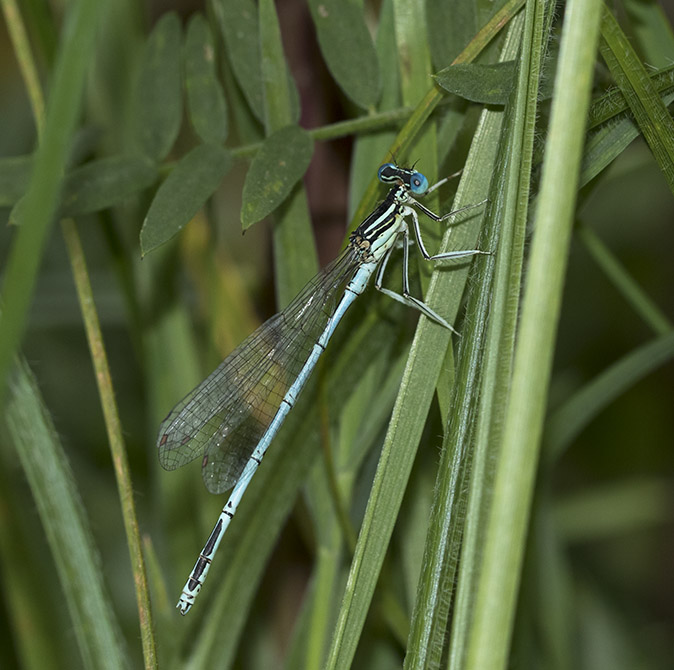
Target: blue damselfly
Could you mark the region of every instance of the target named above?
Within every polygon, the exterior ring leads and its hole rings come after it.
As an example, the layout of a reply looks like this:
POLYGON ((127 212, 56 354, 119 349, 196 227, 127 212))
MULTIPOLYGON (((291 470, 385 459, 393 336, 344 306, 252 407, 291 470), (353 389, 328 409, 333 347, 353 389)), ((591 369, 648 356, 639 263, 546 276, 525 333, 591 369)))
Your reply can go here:
POLYGON ((267 449, 293 405, 347 308, 365 289, 371 277, 375 274, 375 287, 393 299, 416 308, 429 318, 454 332, 452 326, 426 304, 410 294, 408 272, 410 238, 407 220, 411 218, 414 238, 425 260, 438 261, 462 258, 482 253, 478 250, 461 250, 429 255, 421 236, 417 209, 438 223, 464 209, 438 216, 413 198, 428 195, 446 179, 429 189, 427 178, 419 172, 386 163, 377 172, 381 181, 392 186, 385 198, 351 235, 348 246, 341 255, 311 280, 287 307, 264 323, 225 359, 216 370, 192 391, 168 414, 159 429, 158 445, 160 464, 170 471, 202 456, 202 478, 210 492, 219 493, 233 489, 186 583, 177 606, 183 615, 188 612, 201 588, 223 535, 267 449), (402 293, 398 294, 382 286, 383 275, 392 252, 400 239, 402 243, 403 259, 402 293))

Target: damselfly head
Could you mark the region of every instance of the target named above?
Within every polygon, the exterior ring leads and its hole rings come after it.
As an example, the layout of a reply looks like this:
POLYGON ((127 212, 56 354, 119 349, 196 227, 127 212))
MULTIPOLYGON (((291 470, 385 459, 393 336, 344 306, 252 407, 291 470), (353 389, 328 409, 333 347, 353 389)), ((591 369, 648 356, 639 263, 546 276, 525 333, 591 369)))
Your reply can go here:
POLYGON ((415 195, 423 195, 428 189, 428 180, 423 174, 412 169, 402 168, 392 163, 386 163, 379 168, 378 175, 379 180, 385 183, 395 183, 403 185, 415 195))

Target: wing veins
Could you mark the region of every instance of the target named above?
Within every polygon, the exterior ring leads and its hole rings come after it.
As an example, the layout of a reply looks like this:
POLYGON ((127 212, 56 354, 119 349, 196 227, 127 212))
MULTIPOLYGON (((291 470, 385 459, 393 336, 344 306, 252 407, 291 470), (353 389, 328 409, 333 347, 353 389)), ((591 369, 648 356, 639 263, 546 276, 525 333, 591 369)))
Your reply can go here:
POLYGON ((346 283, 353 275, 359 261, 356 251, 349 246, 340 256, 312 279, 288 306, 265 322, 238 347, 200 384, 182 399, 160 425, 158 444, 160 462, 165 469, 176 469, 203 454, 203 473, 208 489, 217 492, 225 491, 235 482, 258 441, 271 422, 285 394, 304 364, 316 340, 327 324, 346 283))

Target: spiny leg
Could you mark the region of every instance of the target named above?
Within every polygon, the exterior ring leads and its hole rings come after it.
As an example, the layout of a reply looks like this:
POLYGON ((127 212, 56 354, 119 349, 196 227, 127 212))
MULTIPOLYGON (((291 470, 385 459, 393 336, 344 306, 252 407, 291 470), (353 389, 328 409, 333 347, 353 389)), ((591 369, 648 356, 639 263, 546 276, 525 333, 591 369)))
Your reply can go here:
MULTIPOLYGON (((467 205, 456 210, 453 210, 441 216, 436 214, 414 198, 410 197, 409 200, 414 206, 419 208, 424 214, 436 222, 440 222, 445 220, 452 216, 474 209, 483 205, 489 200, 487 199, 475 204, 467 205)), ((426 192, 425 196, 432 191, 435 187, 426 192)))
POLYGON ((402 275, 403 291, 401 295, 382 286, 383 274, 391 254, 393 247, 388 251, 378 269, 375 279, 375 288, 388 296, 401 303, 414 308, 420 311, 426 316, 445 328, 458 335, 459 333, 443 318, 422 301, 411 295, 409 289, 409 277, 408 273, 409 259, 409 247, 410 243, 408 231, 406 227, 403 231, 403 271, 402 275))
MULTIPOLYGON (((409 214, 413 220, 414 235, 420 250, 425 260, 434 261, 456 259, 482 254, 490 254, 490 252, 475 249, 469 250, 459 250, 432 255, 426 250, 421 234, 420 226, 417 213, 412 207, 407 207, 405 214, 409 214)), ((432 215, 431 218, 435 217, 435 221, 441 221, 449 215, 442 217, 438 217, 422 206, 423 212, 432 215)), ((449 214, 454 214, 476 206, 478 205, 472 205, 449 214)), ((420 205, 415 200, 415 205, 420 205)))

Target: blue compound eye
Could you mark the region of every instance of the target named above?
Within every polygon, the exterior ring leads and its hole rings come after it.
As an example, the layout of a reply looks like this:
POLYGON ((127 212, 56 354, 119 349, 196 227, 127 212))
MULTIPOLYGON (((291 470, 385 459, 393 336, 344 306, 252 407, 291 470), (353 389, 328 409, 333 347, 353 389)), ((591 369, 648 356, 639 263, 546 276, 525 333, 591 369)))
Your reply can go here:
POLYGON ((426 177, 422 174, 418 172, 414 172, 410 177, 409 182, 409 186, 411 191, 416 194, 421 194, 425 193, 428 189, 428 181, 426 177))
POLYGON ((378 176, 379 180, 385 183, 390 183, 399 177, 399 172, 398 167, 391 163, 386 163, 381 166, 378 171, 378 176))

